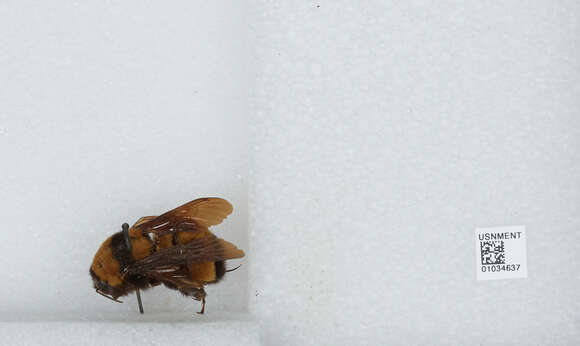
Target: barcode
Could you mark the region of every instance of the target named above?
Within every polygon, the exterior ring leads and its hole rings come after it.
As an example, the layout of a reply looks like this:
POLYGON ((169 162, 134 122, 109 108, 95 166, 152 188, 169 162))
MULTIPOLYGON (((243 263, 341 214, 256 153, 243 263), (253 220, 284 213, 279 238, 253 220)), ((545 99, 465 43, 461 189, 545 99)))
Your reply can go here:
POLYGON ((504 241, 480 241, 481 251, 481 261, 482 265, 493 264, 505 264, 505 250, 504 241))

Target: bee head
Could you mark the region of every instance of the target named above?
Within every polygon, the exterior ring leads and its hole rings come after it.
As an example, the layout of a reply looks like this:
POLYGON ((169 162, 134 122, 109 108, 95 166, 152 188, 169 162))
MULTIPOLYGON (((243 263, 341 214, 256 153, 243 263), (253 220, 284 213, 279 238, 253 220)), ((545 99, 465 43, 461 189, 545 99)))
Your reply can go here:
POLYGON ((112 237, 109 237, 101 246, 95 255, 90 268, 90 275, 91 275, 94 287, 98 293, 105 296, 110 299, 117 301, 117 297, 123 295, 124 289, 123 278, 121 274, 119 262, 113 255, 111 244, 112 237))

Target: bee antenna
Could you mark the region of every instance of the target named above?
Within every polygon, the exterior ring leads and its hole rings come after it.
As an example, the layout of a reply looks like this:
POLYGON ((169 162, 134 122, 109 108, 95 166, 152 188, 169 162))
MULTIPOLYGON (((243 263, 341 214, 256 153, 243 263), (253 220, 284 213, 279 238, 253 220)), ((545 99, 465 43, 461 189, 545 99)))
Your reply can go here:
POLYGON ((96 289, 96 292, 105 297, 116 302, 121 303, 123 302, 106 294, 100 290, 98 289, 96 289))
MULTIPOLYGON (((132 253, 132 249, 130 240, 129 235, 129 226, 127 223, 123 223, 122 226, 122 230, 127 249, 130 255, 132 253)), ((140 292, 139 288, 136 288, 136 294, 140 313, 143 314, 144 312, 142 304, 140 292)))
POLYGON ((236 270, 242 266, 242 264, 238 265, 237 267, 230 269, 224 271, 226 272, 231 272, 236 270))

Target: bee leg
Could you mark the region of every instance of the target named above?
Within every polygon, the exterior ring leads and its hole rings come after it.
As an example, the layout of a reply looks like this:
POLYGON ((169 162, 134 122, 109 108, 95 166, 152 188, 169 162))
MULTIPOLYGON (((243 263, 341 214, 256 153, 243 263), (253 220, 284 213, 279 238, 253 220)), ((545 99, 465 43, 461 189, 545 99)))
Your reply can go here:
POLYGON ((193 296, 195 300, 200 301, 201 299, 202 305, 201 311, 197 312, 199 314, 204 314, 206 299, 205 301, 206 293, 202 286, 202 288, 197 288, 193 296))
POLYGON ((202 301, 202 307, 200 312, 198 313, 200 314, 204 314, 205 305, 206 301, 205 300, 205 296, 203 296, 202 301))

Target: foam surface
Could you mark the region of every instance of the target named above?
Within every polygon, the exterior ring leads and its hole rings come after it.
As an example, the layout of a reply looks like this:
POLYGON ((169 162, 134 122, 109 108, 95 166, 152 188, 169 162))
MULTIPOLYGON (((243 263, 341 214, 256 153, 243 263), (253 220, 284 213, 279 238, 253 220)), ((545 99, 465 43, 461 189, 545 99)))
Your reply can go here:
POLYGON ((446 345, 550 344, 571 345, 580 341, 579 249, 580 239, 580 119, 579 86, 578 3, 566 2, 482 2, 310 1, 274 2, 257 0, 252 13, 253 32, 256 37, 258 78, 251 126, 254 156, 250 187, 250 311, 261 319, 264 344, 306 345, 403 344, 446 345), (476 282, 473 237, 475 227, 525 224, 527 228, 529 279, 476 282))
POLYGON ((195 345, 259 345, 258 325, 247 316, 242 314, 236 314, 200 316, 192 316, 188 314, 171 312, 167 314, 127 315, 116 316, 115 320, 81 316, 69 316, 67 320, 53 321, 42 320, 22 322, 15 321, 9 322, 0 322, 0 333, 4 345, 28 345, 32 344, 53 345, 110 345, 114 344, 131 345, 163 345, 172 344, 195 345))

